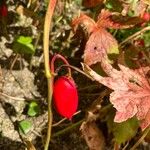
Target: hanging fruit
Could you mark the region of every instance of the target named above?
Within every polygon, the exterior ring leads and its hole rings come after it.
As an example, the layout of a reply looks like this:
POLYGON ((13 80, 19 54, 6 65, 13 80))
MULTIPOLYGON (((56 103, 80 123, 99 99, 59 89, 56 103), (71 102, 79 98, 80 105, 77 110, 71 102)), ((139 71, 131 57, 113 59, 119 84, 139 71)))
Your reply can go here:
MULTIPOLYGON (((54 83, 53 88, 53 94, 54 104, 58 113, 62 116, 67 118, 71 120, 72 118, 72 117, 77 110, 78 104, 78 93, 75 82, 71 76, 71 72, 70 68, 68 68, 69 76, 62 76, 57 79, 54 83)), ((52 58, 51 65, 51 70, 55 75, 54 68, 54 63, 57 58, 61 59, 64 63, 68 65, 69 64, 66 59, 62 56, 58 54, 52 58)))
POLYGON ((55 106, 59 114, 66 118, 71 119, 74 113, 76 112, 78 104, 78 94, 75 83, 73 79, 65 76, 63 76, 59 78, 58 79, 54 84, 54 92, 53 94, 55 106))

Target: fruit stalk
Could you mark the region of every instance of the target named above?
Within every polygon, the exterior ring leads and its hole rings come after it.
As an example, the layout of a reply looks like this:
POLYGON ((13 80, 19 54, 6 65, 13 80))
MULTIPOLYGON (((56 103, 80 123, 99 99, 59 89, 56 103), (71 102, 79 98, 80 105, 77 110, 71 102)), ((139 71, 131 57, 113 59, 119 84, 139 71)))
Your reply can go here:
MULTIPOLYGON (((66 61, 65 57, 61 56, 63 55, 57 54, 55 55, 54 55, 51 61, 51 71, 54 75, 55 74, 55 70, 54 65, 56 59, 61 59, 65 64, 69 66, 69 64, 67 60, 66 61)), ((68 73, 71 78, 71 70, 68 66, 68 73)))

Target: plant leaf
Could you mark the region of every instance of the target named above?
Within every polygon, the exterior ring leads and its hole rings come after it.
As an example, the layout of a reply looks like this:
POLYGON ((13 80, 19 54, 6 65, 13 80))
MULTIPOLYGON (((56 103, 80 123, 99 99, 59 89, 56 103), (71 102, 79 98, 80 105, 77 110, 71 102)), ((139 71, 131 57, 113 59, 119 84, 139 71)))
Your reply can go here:
POLYGON ((80 24, 81 25, 82 25, 84 29, 84 26, 89 34, 93 32, 93 31, 96 26, 96 25, 95 21, 86 15, 82 13, 80 16, 74 19, 73 20, 71 25, 73 29, 74 32, 76 32, 76 31, 80 24))
POLYGON ((101 62, 101 59, 108 54, 118 54, 119 52, 118 48, 118 44, 116 40, 115 40, 111 34, 104 29, 102 28, 98 28, 96 32, 96 30, 92 33, 87 42, 85 47, 84 58, 84 62, 89 65, 96 64, 94 63, 101 62))
POLYGON ((108 77, 103 77, 98 74, 92 70, 87 66, 89 74, 97 81, 114 90, 115 91, 111 93, 110 97, 110 101, 116 109, 117 110, 114 121, 119 123, 124 121, 135 116, 141 121, 140 124, 142 130, 146 129, 150 124, 150 87, 148 79, 146 79, 145 75, 150 69, 150 67, 142 68, 140 68, 136 70, 132 70, 124 66, 120 65, 119 64, 120 71, 119 71, 114 68, 108 63, 106 59, 103 59, 101 65, 104 71, 107 73, 108 77))
POLYGON ((20 36, 16 38, 13 44, 13 50, 18 53, 23 54, 34 54, 35 53, 35 49, 32 43, 30 42, 32 42, 32 38, 30 37, 28 37, 20 36))
POLYGON ((32 117, 37 115, 39 112, 39 108, 38 104, 34 101, 30 103, 28 109, 27 114, 32 117))
POLYGON ((32 127, 32 123, 30 121, 26 120, 23 120, 19 122, 19 129, 23 134, 27 134, 31 129, 32 127))
POLYGON ((143 22, 143 20, 138 17, 133 17, 123 16, 117 13, 115 14, 107 10, 103 9, 99 15, 98 18, 97 25, 100 27, 106 28, 121 29, 131 28, 132 27, 143 22))
POLYGON ((134 137, 136 134, 139 126, 138 121, 136 118, 132 118, 128 120, 121 123, 114 123, 113 128, 113 132, 115 139, 116 142, 120 144, 123 143, 124 143, 134 137))
POLYGON ((105 143, 104 138, 104 137, 101 131, 97 126, 95 122, 88 122, 84 121, 81 126, 80 129, 85 140, 90 150, 103 150, 104 148, 105 143))

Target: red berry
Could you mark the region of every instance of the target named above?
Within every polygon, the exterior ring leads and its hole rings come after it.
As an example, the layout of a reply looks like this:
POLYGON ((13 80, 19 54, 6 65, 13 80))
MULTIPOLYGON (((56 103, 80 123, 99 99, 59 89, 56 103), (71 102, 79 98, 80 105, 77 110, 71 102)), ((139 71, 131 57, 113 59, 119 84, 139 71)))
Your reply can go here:
POLYGON ((150 21, 150 14, 147 12, 145 12, 141 18, 146 22, 150 21))
POLYGON ((67 76, 63 76, 61 77, 54 83, 53 92, 54 103, 57 110, 59 114, 66 118, 71 119, 73 115, 76 111, 78 106, 78 94, 74 80, 71 78, 65 77, 67 76))
POLYGON ((1 7, 0 5, 0 15, 3 17, 7 17, 8 13, 8 10, 6 5, 4 3, 1 7))

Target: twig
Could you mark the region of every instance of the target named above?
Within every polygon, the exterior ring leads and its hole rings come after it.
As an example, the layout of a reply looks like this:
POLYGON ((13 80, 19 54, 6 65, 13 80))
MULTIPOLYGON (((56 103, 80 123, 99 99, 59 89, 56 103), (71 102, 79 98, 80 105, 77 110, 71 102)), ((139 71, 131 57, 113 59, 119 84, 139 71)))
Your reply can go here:
POLYGON ((139 35, 149 30, 150 30, 150 26, 148 26, 146 27, 132 35, 127 38, 119 44, 119 47, 122 47, 124 44, 133 39, 139 35))
POLYGON ((146 136, 150 131, 150 127, 146 130, 145 131, 141 137, 130 150, 135 150, 138 145, 143 141, 146 136))
POLYGON ((68 127, 62 130, 57 132, 58 133, 52 134, 54 135, 51 137, 56 137, 61 135, 75 128, 81 124, 84 120, 84 119, 80 120, 79 122, 75 123, 68 127))
POLYGON ((51 105, 53 89, 53 77, 50 72, 50 68, 49 63, 50 62, 49 57, 49 38, 51 26, 51 22, 53 14, 56 4, 57 0, 50 0, 48 6, 45 18, 44 27, 43 43, 44 51, 44 57, 45 71, 47 80, 48 88, 48 101, 47 99, 48 103, 48 122, 47 135, 46 142, 44 148, 44 150, 48 150, 49 146, 49 144, 51 137, 52 120, 53 115, 52 114, 51 105))
POLYGON ((10 70, 11 72, 19 56, 19 54, 16 54, 16 55, 10 67, 10 70))
POLYGON ((74 66, 70 65, 62 65, 56 70, 56 74, 62 67, 68 67, 73 69, 87 77, 93 81, 93 80, 92 76, 91 76, 85 72, 74 66))
POLYGON ((0 91, 0 95, 1 95, 8 98, 12 99, 13 100, 22 101, 26 100, 23 98, 13 97, 1 92, 0 91))
MULTIPOLYGON (((59 122, 58 122, 52 125, 52 127, 56 127, 57 126, 66 120, 68 119, 66 118, 61 119, 59 122)), ((77 115, 82 112, 81 111, 81 110, 77 111, 73 116, 77 115)))

